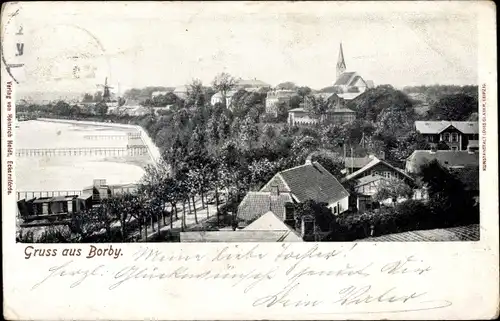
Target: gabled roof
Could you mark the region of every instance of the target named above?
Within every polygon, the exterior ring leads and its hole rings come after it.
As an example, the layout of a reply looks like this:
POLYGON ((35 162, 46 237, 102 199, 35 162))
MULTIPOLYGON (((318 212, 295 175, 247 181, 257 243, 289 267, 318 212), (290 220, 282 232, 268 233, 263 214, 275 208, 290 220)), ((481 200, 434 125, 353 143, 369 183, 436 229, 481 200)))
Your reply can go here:
POLYGON ((373 157, 367 156, 365 157, 349 157, 345 158, 344 162, 344 166, 347 168, 352 168, 350 167, 357 168, 361 168, 366 165, 373 160, 373 157))
POLYGON ((443 120, 441 121, 415 121, 416 130, 422 134, 438 134, 451 126, 452 126, 461 132, 465 134, 479 134, 479 126, 477 121, 447 121, 443 120))
POLYGON ((437 160, 442 166, 449 167, 479 166, 479 153, 471 153, 467 151, 437 150, 438 151, 422 150, 416 150, 407 158, 406 163, 406 167, 408 171, 413 172, 417 172, 423 164, 427 163, 433 160, 437 160))
POLYGON ((363 92, 349 93, 349 92, 347 93, 342 93, 338 94, 339 97, 345 100, 352 100, 363 94, 363 92))
POLYGON ((283 241, 290 241, 296 238, 298 241, 302 241, 302 239, 298 233, 289 226, 283 222, 280 218, 271 211, 270 211, 265 214, 246 227, 245 226, 245 230, 260 231, 289 231, 292 233, 287 233, 286 237, 283 241))
POLYGON ((343 72, 338 78, 334 84, 334 86, 336 86, 349 85, 356 74, 356 72, 343 72))
POLYGON ((292 193, 296 201, 301 202, 311 199, 317 202, 324 202, 330 204, 349 196, 349 194, 336 178, 321 165, 317 162, 312 162, 279 172, 260 190, 270 192, 274 188, 270 185, 278 178, 283 182, 286 187, 286 191, 292 193))
POLYGON ((360 169, 352 173, 344 178, 343 181, 348 181, 359 176, 360 175, 364 172, 370 169, 379 164, 383 164, 387 166, 397 172, 398 172, 407 178, 411 180, 413 180, 413 178, 411 177, 401 169, 395 167, 388 163, 383 160, 378 159, 377 157, 374 157, 373 160, 360 169))
POLYGON ((384 177, 379 175, 373 174, 374 175, 369 175, 362 177, 357 180, 357 184, 356 187, 362 186, 376 181, 383 180, 388 180, 384 177))
POLYGON ((240 219, 246 223, 250 223, 261 216, 270 211, 274 212, 279 217, 284 218, 285 214, 285 204, 288 202, 294 202, 290 194, 282 191, 279 195, 271 195, 271 192, 255 192, 249 191, 246 195, 238 207, 237 214, 237 218, 240 219))

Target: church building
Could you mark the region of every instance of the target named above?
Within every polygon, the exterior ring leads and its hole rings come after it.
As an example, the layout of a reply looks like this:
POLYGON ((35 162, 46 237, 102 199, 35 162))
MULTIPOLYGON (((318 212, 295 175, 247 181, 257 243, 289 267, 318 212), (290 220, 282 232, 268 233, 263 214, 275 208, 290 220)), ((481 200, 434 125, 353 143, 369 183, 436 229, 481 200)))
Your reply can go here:
POLYGON ((349 100, 353 99, 368 89, 374 87, 373 81, 363 79, 357 72, 351 71, 346 71, 346 64, 343 51, 342 44, 340 44, 339 56, 338 57, 336 76, 336 80, 333 86, 337 94, 342 98, 349 100))

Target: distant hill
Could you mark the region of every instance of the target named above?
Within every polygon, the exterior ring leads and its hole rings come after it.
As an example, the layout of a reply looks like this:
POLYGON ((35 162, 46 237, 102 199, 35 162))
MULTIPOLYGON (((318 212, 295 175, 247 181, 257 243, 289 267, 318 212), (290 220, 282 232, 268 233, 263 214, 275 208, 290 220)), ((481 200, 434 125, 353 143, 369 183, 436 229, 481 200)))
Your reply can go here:
POLYGON ((16 95, 16 101, 23 100, 28 103, 46 103, 58 101, 63 100, 69 103, 81 101, 84 94, 83 92, 76 92, 54 91, 32 92, 24 92, 18 91, 16 95))

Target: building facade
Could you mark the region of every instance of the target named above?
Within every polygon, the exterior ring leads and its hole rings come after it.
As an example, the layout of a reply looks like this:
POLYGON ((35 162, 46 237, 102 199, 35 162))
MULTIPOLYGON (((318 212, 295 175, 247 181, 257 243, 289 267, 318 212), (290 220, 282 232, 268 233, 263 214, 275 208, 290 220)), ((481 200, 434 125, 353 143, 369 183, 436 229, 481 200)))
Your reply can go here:
POLYGON ((415 130, 420 133, 428 143, 437 147, 439 142, 446 144, 450 150, 459 151, 467 150, 470 141, 472 145, 477 145, 477 141, 479 140, 479 128, 477 120, 469 122, 465 121, 415 121, 415 130))
POLYGON ((266 113, 276 116, 278 112, 277 108, 280 103, 289 103, 290 99, 296 94, 296 90, 278 89, 274 89, 269 91, 268 92, 266 98, 265 107, 266 109, 266 113))

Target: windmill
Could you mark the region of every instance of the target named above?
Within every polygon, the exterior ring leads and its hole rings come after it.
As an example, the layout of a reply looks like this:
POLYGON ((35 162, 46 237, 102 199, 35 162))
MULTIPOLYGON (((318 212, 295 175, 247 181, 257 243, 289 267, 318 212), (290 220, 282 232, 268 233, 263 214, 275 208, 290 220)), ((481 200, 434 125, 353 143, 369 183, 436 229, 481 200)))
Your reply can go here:
POLYGON ((110 89, 113 89, 113 87, 110 87, 107 82, 107 78, 106 76, 104 84, 97 84, 98 87, 103 87, 103 93, 102 98, 103 102, 108 102, 111 100, 111 96, 110 89))

